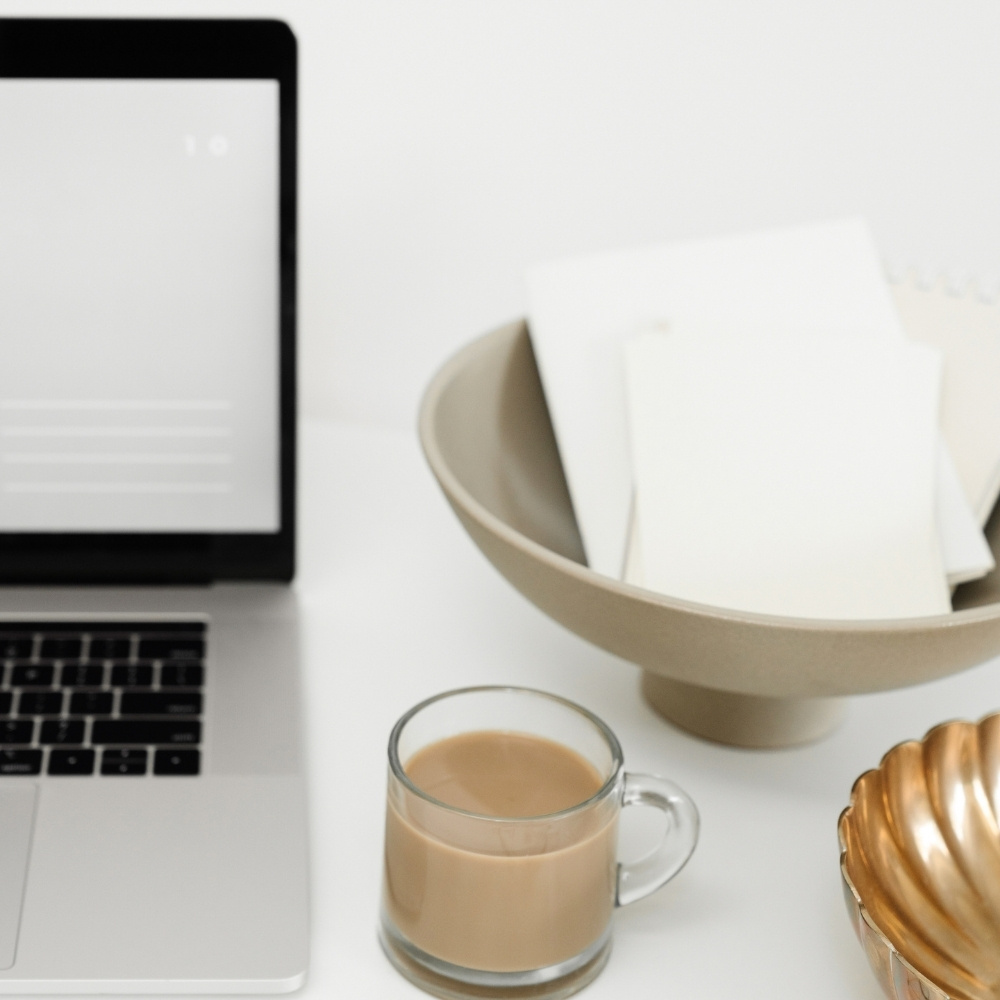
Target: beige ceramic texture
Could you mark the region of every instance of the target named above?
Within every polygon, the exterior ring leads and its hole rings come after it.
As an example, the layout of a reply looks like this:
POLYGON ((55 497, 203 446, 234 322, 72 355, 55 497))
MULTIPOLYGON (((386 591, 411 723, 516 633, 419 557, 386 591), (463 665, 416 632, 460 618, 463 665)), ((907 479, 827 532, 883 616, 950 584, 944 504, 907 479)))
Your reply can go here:
POLYGON ((849 916, 876 977, 890 1000, 996 1000, 1000 995, 1000 743, 1000 715, 994 714, 977 723, 952 721, 932 729, 921 742, 911 741, 894 747, 876 768, 859 777, 840 820, 841 868, 849 916))
MULTIPOLYGON (((463 526, 488 559, 526 597, 555 620, 592 643, 644 669, 643 695, 662 715, 691 732, 720 742, 757 747, 790 745, 817 739, 831 731, 842 717, 844 696, 914 685, 965 669, 1000 654, 1000 572, 956 590, 953 613, 920 619, 852 621, 810 620, 739 612, 671 598, 592 572, 587 566, 525 322, 517 320, 470 343, 442 367, 424 393, 419 420, 420 439, 429 465, 463 526)), ((901 285, 892 288, 903 316, 932 311, 940 322, 974 322, 1000 336, 1000 307, 967 308, 964 301, 936 291, 901 285)), ((1000 550, 1000 517, 986 527, 995 556, 1000 550)))

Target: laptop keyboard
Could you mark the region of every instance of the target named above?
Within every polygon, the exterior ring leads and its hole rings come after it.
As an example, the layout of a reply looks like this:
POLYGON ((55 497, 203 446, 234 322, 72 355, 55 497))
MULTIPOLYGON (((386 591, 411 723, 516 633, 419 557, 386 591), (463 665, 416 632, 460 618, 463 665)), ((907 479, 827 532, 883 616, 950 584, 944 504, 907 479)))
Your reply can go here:
POLYGON ((162 622, 41 622, 0 624, 0 775, 192 776, 200 773, 206 626, 201 620, 162 622))

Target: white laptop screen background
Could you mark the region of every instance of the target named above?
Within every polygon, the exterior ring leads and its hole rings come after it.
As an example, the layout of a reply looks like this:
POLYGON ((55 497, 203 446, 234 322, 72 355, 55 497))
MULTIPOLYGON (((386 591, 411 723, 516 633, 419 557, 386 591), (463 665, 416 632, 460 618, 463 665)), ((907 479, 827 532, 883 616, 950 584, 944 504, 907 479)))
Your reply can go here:
POLYGON ((273 532, 279 529, 279 309, 278 82, 271 80, 7 80, 0 80, 0 332, 0 531, 139 532, 273 532))

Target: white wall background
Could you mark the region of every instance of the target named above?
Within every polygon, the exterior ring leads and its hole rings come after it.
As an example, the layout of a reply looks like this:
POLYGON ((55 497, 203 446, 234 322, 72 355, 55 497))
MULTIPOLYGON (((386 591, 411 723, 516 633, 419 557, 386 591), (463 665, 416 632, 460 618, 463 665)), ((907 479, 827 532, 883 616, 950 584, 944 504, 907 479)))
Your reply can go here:
POLYGON ((525 311, 524 269, 549 256, 863 213, 868 218, 891 271, 913 266, 928 278, 943 272, 956 286, 975 278, 989 295, 1000 287, 1000 10, 997 0, 510 0, 203 0, 0 0, 0 14, 262 15, 284 17, 299 35, 301 63, 301 379, 305 413, 412 427, 423 384, 445 357, 467 339, 525 311))

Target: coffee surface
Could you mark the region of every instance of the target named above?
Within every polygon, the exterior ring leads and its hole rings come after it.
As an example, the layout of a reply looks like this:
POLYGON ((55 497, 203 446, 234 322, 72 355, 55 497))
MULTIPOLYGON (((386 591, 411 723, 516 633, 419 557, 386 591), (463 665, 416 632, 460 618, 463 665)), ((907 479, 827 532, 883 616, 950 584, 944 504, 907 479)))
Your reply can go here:
POLYGON ((447 805, 482 815, 501 817, 537 817, 561 811, 584 802, 601 788, 603 781, 598 771, 580 755, 566 746, 538 736, 496 731, 477 731, 462 734, 436 742, 418 751, 405 765, 407 776, 423 791, 447 805))

